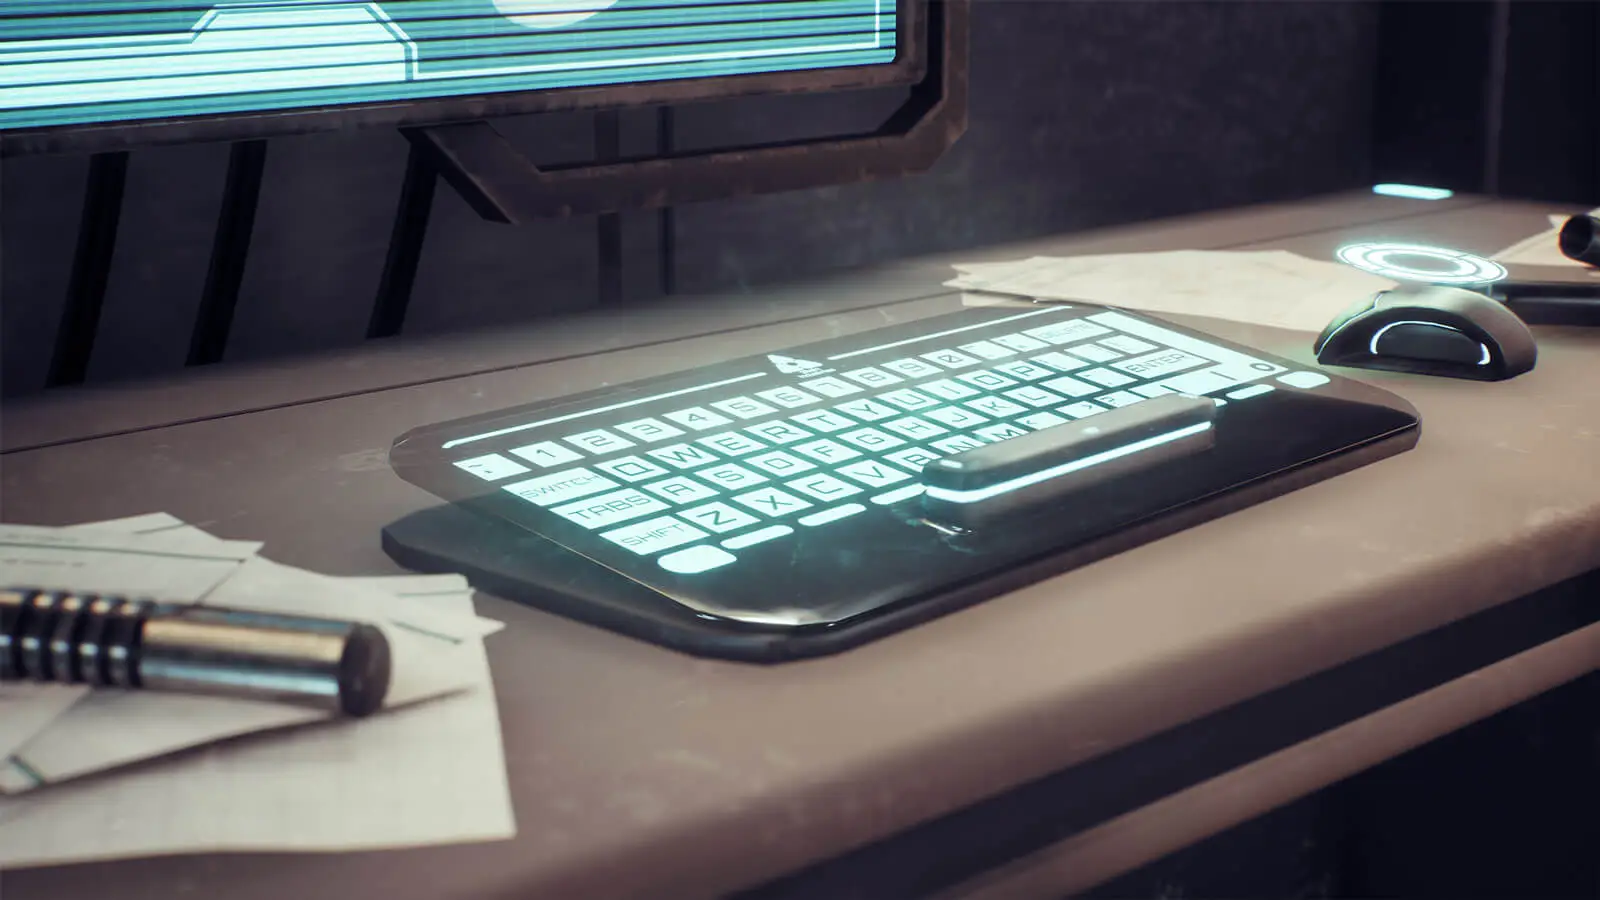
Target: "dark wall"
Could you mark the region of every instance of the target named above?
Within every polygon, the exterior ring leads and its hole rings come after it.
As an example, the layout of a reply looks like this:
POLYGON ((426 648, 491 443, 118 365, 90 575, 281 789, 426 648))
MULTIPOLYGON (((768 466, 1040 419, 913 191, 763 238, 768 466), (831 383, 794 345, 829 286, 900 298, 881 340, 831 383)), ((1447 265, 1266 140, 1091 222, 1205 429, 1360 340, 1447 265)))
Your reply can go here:
MULTIPOLYGON (((1370 3, 1096 2, 977 0, 973 15, 970 131, 931 173, 902 180, 692 206, 674 210, 670 238, 677 288, 686 291, 738 288, 825 269, 1054 232, 1329 191, 1368 183, 1378 10, 1370 3)), ((237 361, 361 341, 378 287, 406 157, 405 141, 392 131, 281 138, 269 144, 260 210, 225 359, 237 361)), ((203 288, 228 158, 226 145, 151 149, 132 154, 121 230, 88 380, 102 381, 180 369, 203 288)), ((593 305, 599 291, 595 219, 582 217, 515 228, 480 221, 446 188, 437 197, 406 328, 408 334, 487 326, 593 305)), ((0 170, 0 301, 6 394, 40 389, 69 283, 87 165, 85 158, 8 159, 0 170)), ((748 100, 678 110, 677 142, 687 148, 874 127, 901 96, 891 93, 748 100)), ((578 161, 594 153, 593 124, 588 116, 568 115, 496 123, 540 162, 578 161)), ((663 233, 656 213, 623 215, 623 300, 645 302, 659 295, 663 233)), ((637 111, 623 117, 623 152, 653 148, 653 115, 637 111)))

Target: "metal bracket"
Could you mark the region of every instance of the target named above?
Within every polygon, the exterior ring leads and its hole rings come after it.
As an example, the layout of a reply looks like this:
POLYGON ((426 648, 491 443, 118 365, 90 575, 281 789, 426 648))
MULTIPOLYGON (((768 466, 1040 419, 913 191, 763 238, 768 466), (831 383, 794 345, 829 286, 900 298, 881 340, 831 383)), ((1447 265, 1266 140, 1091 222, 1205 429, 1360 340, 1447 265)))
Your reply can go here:
POLYGON ((874 132, 858 135, 546 168, 534 164, 486 121, 401 129, 414 148, 485 220, 517 225, 538 219, 669 207, 688 203, 889 178, 928 170, 956 141, 967 127, 970 0, 939 0, 930 4, 927 26, 931 45, 924 79, 913 87, 906 102, 874 132))

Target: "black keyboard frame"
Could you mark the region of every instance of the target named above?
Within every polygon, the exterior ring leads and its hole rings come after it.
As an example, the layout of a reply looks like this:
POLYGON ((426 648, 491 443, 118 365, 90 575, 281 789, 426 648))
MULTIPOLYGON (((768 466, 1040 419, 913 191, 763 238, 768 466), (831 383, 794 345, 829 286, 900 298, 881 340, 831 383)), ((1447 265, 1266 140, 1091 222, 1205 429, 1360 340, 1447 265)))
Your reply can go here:
MULTIPOLYGON (((670 391, 678 384, 705 383, 767 362, 763 353, 682 373, 417 429, 397 440, 390 459, 401 476, 453 502, 403 519, 384 529, 384 548, 396 561, 416 570, 462 572, 481 590, 694 654, 765 663, 835 652, 1404 451, 1416 443, 1420 431, 1417 413, 1393 394, 1336 376, 1313 390, 1279 385, 1270 393, 1218 409, 1217 448, 1200 457, 1154 467, 1139 476, 1091 488, 1068 503, 993 527, 965 533, 935 528, 920 520, 920 497, 741 552, 738 567, 679 578, 654 570, 654 586, 511 522, 522 500, 496 489, 464 491, 448 467, 462 454, 440 450, 449 436, 512 421, 613 403, 630 395, 670 391), (720 591, 717 578, 744 578, 745 597, 771 595, 783 621, 768 623, 707 614, 704 602, 679 603, 676 590, 720 591), (863 593, 837 589, 856 575, 876 575, 876 590, 863 593), (892 511, 905 527, 886 530, 880 513, 892 511)), ((979 308, 774 352, 808 359, 1017 313, 1015 306, 979 308)), ((1120 310, 1130 317, 1297 371, 1306 367, 1147 315, 1120 310)), ((1063 318, 1104 312, 1103 307, 1062 307, 1063 318)))

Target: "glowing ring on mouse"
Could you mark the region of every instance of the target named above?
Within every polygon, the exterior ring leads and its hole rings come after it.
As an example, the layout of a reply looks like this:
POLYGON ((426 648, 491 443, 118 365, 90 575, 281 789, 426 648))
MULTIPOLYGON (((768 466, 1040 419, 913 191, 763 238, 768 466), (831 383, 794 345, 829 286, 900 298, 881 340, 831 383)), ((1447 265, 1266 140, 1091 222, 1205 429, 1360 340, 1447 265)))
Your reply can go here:
POLYGON ((1495 261, 1463 251, 1422 245, 1372 242, 1347 245, 1337 250, 1337 257, 1345 263, 1368 272, 1397 280, 1446 285, 1474 285, 1494 283, 1507 278, 1507 270, 1495 261), (1445 268, 1438 269, 1409 266, 1394 262, 1395 257, 1421 257, 1443 263, 1445 268))

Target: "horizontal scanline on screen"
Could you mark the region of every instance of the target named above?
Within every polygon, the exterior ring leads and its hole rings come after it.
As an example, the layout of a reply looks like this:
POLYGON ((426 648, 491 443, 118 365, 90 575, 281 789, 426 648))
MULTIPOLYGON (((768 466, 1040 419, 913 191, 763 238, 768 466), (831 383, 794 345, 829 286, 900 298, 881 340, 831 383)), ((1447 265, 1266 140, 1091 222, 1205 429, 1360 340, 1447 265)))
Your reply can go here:
MULTIPOLYGON (((836 34, 845 28, 863 36, 894 30, 893 19, 858 12, 817 15, 763 23, 758 34, 749 36, 750 23, 735 20, 668 25, 626 25, 606 28, 570 29, 540 34, 512 33, 489 33, 432 37, 411 37, 410 43, 418 48, 441 48, 456 44, 491 44, 496 47, 521 44, 536 44, 542 47, 562 48, 605 41, 601 48, 633 46, 626 38, 642 39, 671 35, 677 43, 689 44, 709 40, 723 40, 723 33, 736 31, 741 35, 759 38, 774 36, 797 36, 811 33, 836 34)), ((379 41, 368 38, 359 40, 308 41, 304 43, 270 45, 246 48, 190 49, 164 54, 151 51, 173 45, 166 42, 149 42, 131 46, 119 44, 116 51, 95 54, 93 61, 111 64, 166 56, 196 58, 245 52, 264 53, 392 46, 398 41, 379 41)), ((0 62, 24 59, 31 54, 12 50, 0 42, 0 62)), ((297 30, 297 35, 309 38, 312 27, 297 30)), ((70 58, 60 64, 87 62, 70 58)), ((429 52, 427 62, 440 58, 429 52)), ((334 27, 321 26, 333 35, 334 27)), ((520 52, 546 52, 542 49, 520 52)), ((6 81, 0 72, 0 84, 6 81)))
MULTIPOLYGON (((825 45, 793 42, 788 46, 770 47, 775 41, 726 43, 743 45, 736 49, 722 51, 706 50, 655 57, 620 59, 593 59, 594 53, 584 54, 581 58, 545 64, 504 65, 505 57, 497 57, 498 67, 440 74, 431 79, 395 80, 388 86, 415 86, 446 78, 456 82, 519 77, 535 74, 557 74, 608 68, 619 73, 665 65, 680 65, 716 61, 742 62, 755 58, 806 56, 875 49, 871 41, 859 41, 825 45)), ((102 94, 80 100, 73 98, 22 107, 15 90, 9 105, 6 94, 0 93, 0 108, 41 108, 103 104, 125 100, 181 99, 185 97, 232 95, 283 89, 279 86, 263 87, 258 84, 264 69, 257 67, 217 72, 206 76, 209 81, 228 79, 234 84, 190 84, 184 93, 168 98, 145 96, 129 98, 106 97, 102 94)), ((123 84, 158 83, 163 79, 148 77, 61 82, 40 87, 102 89, 108 85, 123 84)), ((321 74, 335 72, 342 67, 329 65, 306 70, 321 74)), ((360 82, 332 82, 346 86, 360 86, 360 82)), ((488 93, 488 86, 473 84, 475 89, 488 93)), ((298 89, 303 92, 321 89, 314 86, 298 89)), ((346 64, 352 70, 361 68, 360 64, 346 64)), ((374 86, 384 86, 384 82, 370 83, 374 86)), ((539 89, 532 85, 520 89, 539 89)), ((505 90, 517 90, 516 85, 505 90)), ((296 71, 291 68, 277 71, 296 71)))
MULTIPOLYGON (((747 60, 730 59, 624 69, 602 68, 527 76, 487 76, 471 82, 471 95, 484 96, 560 87, 604 87, 625 80, 638 83, 685 78, 705 78, 745 74, 813 71, 819 68, 818 56, 798 53, 762 59, 760 68, 752 71, 747 60)), ((407 103, 467 96, 456 81, 405 82, 401 93, 394 84, 362 85, 358 90, 332 97, 332 88, 294 89, 273 88, 228 94, 226 112, 237 114, 314 108, 329 103, 407 103)), ((85 108, 92 109, 94 122, 131 122, 160 117, 181 117, 197 114, 181 100, 152 101, 147 99, 27 109, 24 127, 46 127, 83 121, 85 108)), ((828 53, 822 65, 833 67, 880 64, 892 60, 892 51, 870 49, 828 53)), ((18 113, 0 109, 0 128, 17 127, 18 113)))
MULTIPOLYGON (((494 65, 482 69, 469 68, 447 73, 450 78, 469 78, 495 74, 496 70, 526 69, 530 66, 553 69, 601 65, 616 68, 660 63, 659 56, 640 60, 618 59, 614 55, 673 48, 684 51, 671 58, 689 61, 694 57, 730 53, 749 55, 770 55, 774 53, 813 53, 872 47, 877 33, 858 30, 846 30, 781 37, 703 39, 687 42, 674 40, 574 50, 549 50, 429 57, 425 64, 430 68, 448 68, 450 63, 489 61, 494 65)), ((335 71, 372 65, 370 60, 343 61, 331 60, 308 65, 305 60, 278 65, 265 64, 259 56, 293 53, 303 50, 328 50, 328 44, 254 51, 236 67, 210 69, 181 76, 165 75, 130 76, 108 64, 102 74, 90 69, 86 76, 62 80, 27 81, 26 87, 35 88, 159 81, 170 77, 224 77, 232 75, 257 75, 263 72, 308 69, 335 71)), ((0 95, 0 109, 10 105, 0 95)), ((4 73, 0 71, 0 86, 6 86, 4 73)), ((224 54, 235 59, 245 54, 224 54)))
MULTIPOLYGON (((255 2, 231 2, 152 10, 109 9, 90 12, 63 10, 64 3, 45 4, 50 12, 19 15, 8 13, 0 14, 0 47, 12 40, 59 39, 64 30, 80 37, 113 32, 118 38, 186 36, 211 12, 223 9, 258 12, 264 7, 285 5, 275 0, 255 2), (157 24, 182 13, 183 24, 157 24), (128 27, 134 22, 150 23, 148 31, 128 27)), ((656 0, 652 3, 631 2, 626 6, 594 10, 593 4, 544 8, 528 15, 549 15, 590 12, 607 19, 639 17, 668 24, 708 11, 740 20, 795 18, 799 10, 819 5, 819 0, 656 0)), ((519 28, 504 13, 426 14, 411 13, 397 17, 376 0, 308 0, 311 7, 345 6, 358 8, 377 7, 383 19, 407 29, 429 30, 472 21, 489 22, 500 28, 519 28)), ((893 0, 831 0, 857 9, 892 14, 893 0)), ((562 31, 589 27, 581 22, 561 27, 562 31)), ((275 26, 260 25, 236 27, 239 32, 275 26)), ((430 8, 442 0, 423 0, 430 8)), ((542 29, 529 29, 527 33, 540 34, 542 29)))

